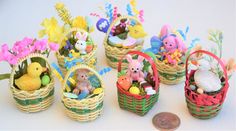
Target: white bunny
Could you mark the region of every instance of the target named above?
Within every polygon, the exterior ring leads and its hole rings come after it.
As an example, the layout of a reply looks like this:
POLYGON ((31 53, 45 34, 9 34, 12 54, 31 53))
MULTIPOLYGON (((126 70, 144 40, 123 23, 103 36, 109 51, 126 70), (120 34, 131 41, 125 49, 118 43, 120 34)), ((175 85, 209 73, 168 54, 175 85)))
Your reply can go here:
POLYGON ((80 54, 84 54, 82 55, 87 54, 86 50, 87 44, 86 42, 88 34, 86 33, 88 32, 84 32, 82 35, 81 32, 77 32, 76 34, 76 38, 78 39, 76 43, 75 42, 75 47, 78 51, 79 49, 80 54))

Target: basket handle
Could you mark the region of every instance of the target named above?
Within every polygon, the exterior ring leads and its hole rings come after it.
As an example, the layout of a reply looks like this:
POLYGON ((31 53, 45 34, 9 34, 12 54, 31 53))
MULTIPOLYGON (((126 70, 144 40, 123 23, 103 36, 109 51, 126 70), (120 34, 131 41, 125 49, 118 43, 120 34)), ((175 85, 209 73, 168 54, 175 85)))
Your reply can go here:
POLYGON ((188 63, 190 56, 194 55, 192 54, 201 53, 206 54, 212 57, 218 61, 218 62, 221 66, 222 67, 225 78, 225 83, 226 81, 225 86, 225 88, 228 84, 228 77, 226 69, 224 66, 224 65, 220 58, 213 54, 213 53, 203 50, 199 50, 197 51, 196 51, 192 53, 187 57, 186 62, 186 68, 185 66, 186 70, 185 74, 186 76, 186 80, 187 80, 189 76, 188 75, 188 63))
POLYGON ((141 23, 136 17, 132 16, 121 16, 117 18, 110 24, 110 25, 107 31, 104 41, 107 41, 108 38, 113 26, 119 21, 123 19, 128 19, 133 20, 139 23, 140 25, 141 23))
POLYGON ((122 67, 122 62, 126 55, 129 55, 127 54, 134 55, 138 55, 143 57, 147 60, 148 60, 152 67, 153 73, 155 80, 155 88, 156 92, 159 86, 159 81, 157 69, 156 65, 153 59, 148 55, 142 52, 138 51, 130 51, 124 56, 122 57, 118 63, 118 72, 120 72, 122 67))
POLYGON ((38 53, 32 53, 34 54, 29 54, 29 55, 19 60, 17 64, 13 66, 12 71, 11 69, 10 80, 10 86, 13 86, 14 82, 14 76, 15 72, 18 67, 18 64, 21 63, 26 60, 30 58, 39 57, 45 60, 47 64, 50 71, 52 70, 52 69, 47 58, 43 55, 38 53))
POLYGON ((62 83, 62 91, 65 90, 67 82, 67 81, 69 78, 72 72, 73 72, 79 69, 86 69, 90 71, 95 75, 96 75, 99 80, 101 84, 101 87, 104 87, 104 84, 101 78, 101 76, 96 72, 98 71, 96 71, 92 68, 86 65, 78 64, 80 65, 77 65, 73 67, 68 71, 67 72, 62 83))

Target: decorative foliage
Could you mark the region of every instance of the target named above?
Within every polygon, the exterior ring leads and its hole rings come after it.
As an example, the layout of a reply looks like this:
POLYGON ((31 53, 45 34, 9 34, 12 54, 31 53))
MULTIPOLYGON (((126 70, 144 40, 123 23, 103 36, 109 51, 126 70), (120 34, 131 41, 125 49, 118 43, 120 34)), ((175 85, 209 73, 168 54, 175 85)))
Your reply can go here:
POLYGON ((109 17, 109 19, 110 24, 113 20, 113 5, 109 3, 106 3, 105 8, 108 19, 109 17))
POLYGON ((221 31, 217 30, 213 31, 215 30, 210 30, 209 33, 208 39, 213 42, 216 43, 217 47, 217 51, 215 48, 211 48, 212 53, 216 54, 220 59, 222 56, 222 47, 223 33, 221 31))
POLYGON ((55 9, 56 9, 59 16, 60 16, 61 20, 67 24, 72 25, 72 23, 71 18, 72 18, 69 11, 68 10, 63 3, 58 3, 55 5, 55 9))

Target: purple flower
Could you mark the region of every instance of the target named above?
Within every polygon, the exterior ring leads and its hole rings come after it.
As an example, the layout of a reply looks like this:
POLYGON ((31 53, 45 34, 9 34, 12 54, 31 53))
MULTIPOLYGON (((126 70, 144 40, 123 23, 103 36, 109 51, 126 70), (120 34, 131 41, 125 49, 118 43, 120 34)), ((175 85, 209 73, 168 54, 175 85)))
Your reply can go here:
POLYGON ((57 51, 59 48, 59 44, 55 43, 51 43, 50 42, 49 47, 52 51, 57 51))
POLYGON ((68 39, 66 42, 66 46, 64 46, 64 49, 68 50, 66 49, 71 50, 73 47, 69 41, 68 39))

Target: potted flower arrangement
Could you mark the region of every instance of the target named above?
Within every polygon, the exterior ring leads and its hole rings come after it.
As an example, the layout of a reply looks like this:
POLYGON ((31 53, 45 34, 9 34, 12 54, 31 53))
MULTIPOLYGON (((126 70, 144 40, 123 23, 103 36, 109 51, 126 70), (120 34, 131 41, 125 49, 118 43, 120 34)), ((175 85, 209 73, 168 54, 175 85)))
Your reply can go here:
POLYGON ((47 109, 51 105, 53 101, 54 87, 54 81, 52 77, 51 68, 47 58, 51 51, 58 51, 59 45, 55 43, 50 43, 46 40, 40 40, 29 38, 24 38, 24 39, 15 43, 12 48, 9 48, 7 44, 3 44, 1 47, 0 56, 0 61, 6 61, 11 65, 12 70, 10 74, 6 74, 0 75, 0 78, 3 79, 10 78, 10 88, 12 92, 16 104, 19 109, 25 112, 36 112, 41 111, 47 109))
MULTIPOLYGON (((95 13, 91 13, 92 16, 95 16, 99 18, 99 19, 96 24, 97 29, 102 32, 107 34, 106 35, 104 39, 105 53, 107 60, 107 62, 111 67, 116 68, 118 62, 120 58, 128 52, 131 51, 137 50, 141 51, 144 41, 144 37, 148 34, 146 34, 142 25, 144 21, 143 17, 144 11, 142 10, 138 10, 136 7, 136 2, 135 0, 131 0, 129 4, 128 3, 126 7, 127 13, 129 15, 123 15, 118 12, 118 7, 114 6, 110 3, 107 3, 105 7, 105 11, 106 17, 104 18, 99 15, 100 14, 95 13)), ((127 61, 123 64, 123 66, 127 66, 127 61)))
POLYGON ((65 60, 71 61, 77 59, 81 59, 83 60, 76 63, 78 64, 80 63, 88 65, 93 68, 97 67, 96 66, 96 59, 95 55, 97 48, 97 46, 93 41, 89 33, 93 32, 94 29, 90 18, 86 16, 87 17, 78 16, 74 18, 70 15, 70 13, 63 3, 58 3, 54 6, 59 16, 63 22, 64 24, 61 26, 59 25, 57 20, 53 17, 49 19, 44 19, 44 20, 41 25, 45 28, 39 31, 39 37, 47 36, 49 41, 52 42, 58 43, 60 45, 59 49, 56 53, 56 55, 59 65, 64 75, 66 72, 66 68, 64 68, 65 60))

